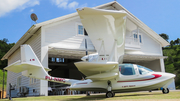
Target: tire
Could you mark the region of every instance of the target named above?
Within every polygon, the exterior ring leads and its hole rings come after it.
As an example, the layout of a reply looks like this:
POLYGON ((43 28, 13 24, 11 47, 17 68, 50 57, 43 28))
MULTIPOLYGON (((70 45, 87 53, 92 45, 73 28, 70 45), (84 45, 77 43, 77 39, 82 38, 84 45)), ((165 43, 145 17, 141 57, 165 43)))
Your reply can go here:
POLYGON ((18 97, 22 97, 21 93, 19 91, 17 94, 18 97))
POLYGON ((108 98, 113 97, 114 93, 113 95, 113 92, 109 91, 106 93, 106 97, 108 98))
POLYGON ((113 93, 112 91, 113 95, 112 97, 116 96, 115 95, 114 91, 113 93))
POLYGON ((164 94, 168 94, 169 93, 169 89, 168 88, 164 89, 166 88, 163 88, 162 93, 164 94))
POLYGON ((90 96, 90 93, 87 93, 86 96, 90 96))

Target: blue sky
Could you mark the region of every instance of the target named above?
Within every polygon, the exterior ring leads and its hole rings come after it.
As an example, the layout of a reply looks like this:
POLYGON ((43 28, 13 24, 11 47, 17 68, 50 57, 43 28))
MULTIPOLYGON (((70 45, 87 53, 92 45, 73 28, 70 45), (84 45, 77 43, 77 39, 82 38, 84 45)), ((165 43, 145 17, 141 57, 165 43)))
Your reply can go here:
MULTIPOLYGON (((39 23, 45 21, 65 15, 76 12, 76 8, 83 7, 93 7, 107 3, 112 1, 114 0, 0 0, 0 39, 7 38, 9 41, 9 43, 16 42, 19 40, 32 25, 35 24, 30 18, 30 14, 32 13, 36 13, 38 17, 37 23, 38 22, 39 23)), ((179 37, 180 39, 180 31, 179 33, 180 25, 180 0, 117 0, 117 2, 118 2, 133 14, 147 25, 158 34, 163 33, 165 33, 169 35, 170 40, 174 40, 178 38, 179 37)))

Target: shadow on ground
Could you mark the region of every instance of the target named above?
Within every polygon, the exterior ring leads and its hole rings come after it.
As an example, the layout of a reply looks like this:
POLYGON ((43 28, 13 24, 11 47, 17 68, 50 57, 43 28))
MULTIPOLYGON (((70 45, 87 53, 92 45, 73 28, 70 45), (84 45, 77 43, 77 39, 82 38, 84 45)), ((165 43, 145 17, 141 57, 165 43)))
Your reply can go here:
MULTIPOLYGON (((103 95, 96 95, 86 96, 79 98, 73 98, 67 100, 104 100, 109 98, 106 98, 105 94, 103 95)), ((132 96, 130 97, 137 96, 144 96, 157 95, 161 95, 161 93, 155 93, 157 94, 152 93, 148 93, 150 94, 131 94, 123 95, 125 94, 120 95, 122 94, 117 94, 114 98, 118 97, 116 98, 118 98, 132 96)))

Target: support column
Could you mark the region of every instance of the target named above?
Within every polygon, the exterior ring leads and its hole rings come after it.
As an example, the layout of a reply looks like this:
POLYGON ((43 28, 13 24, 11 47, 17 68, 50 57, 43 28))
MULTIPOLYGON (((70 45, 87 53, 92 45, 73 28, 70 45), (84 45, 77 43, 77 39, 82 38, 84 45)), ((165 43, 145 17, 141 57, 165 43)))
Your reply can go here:
MULTIPOLYGON (((48 47, 45 43, 45 32, 44 27, 41 27, 41 62, 43 66, 43 67, 48 68, 48 47)), ((44 80, 40 80, 40 95, 43 95, 48 96, 48 81, 44 80)))
POLYGON ((164 59, 160 59, 161 72, 165 72, 164 59))

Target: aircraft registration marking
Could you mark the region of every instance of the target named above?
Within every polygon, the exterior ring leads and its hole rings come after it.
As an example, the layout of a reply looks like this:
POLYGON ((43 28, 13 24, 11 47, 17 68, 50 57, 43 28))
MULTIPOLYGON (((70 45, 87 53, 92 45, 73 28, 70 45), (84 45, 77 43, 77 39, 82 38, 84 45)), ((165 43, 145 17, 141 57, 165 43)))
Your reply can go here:
POLYGON ((62 78, 58 78, 46 76, 45 79, 48 80, 55 81, 59 81, 65 83, 65 79, 62 78))
POLYGON ((137 86, 135 85, 124 85, 126 86, 122 86, 122 88, 133 87, 137 86))

